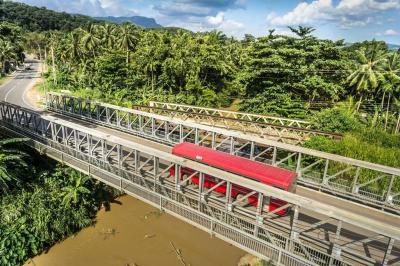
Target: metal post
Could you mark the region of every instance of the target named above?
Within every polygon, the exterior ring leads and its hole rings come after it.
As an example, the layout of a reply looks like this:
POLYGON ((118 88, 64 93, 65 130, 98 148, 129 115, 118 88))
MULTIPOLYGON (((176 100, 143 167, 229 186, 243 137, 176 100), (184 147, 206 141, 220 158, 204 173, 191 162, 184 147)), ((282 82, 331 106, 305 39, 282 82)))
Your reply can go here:
POLYGON ((387 193, 385 201, 387 203, 392 203, 392 199, 391 192, 393 185, 395 177, 394 175, 391 175, 391 177, 389 185, 387 192, 387 193))
POLYGON ((324 170, 322 182, 322 186, 326 184, 328 182, 327 179, 327 174, 329 167, 329 161, 330 160, 326 159, 325 167, 324 170))
POLYGON ((342 221, 338 219, 336 232, 331 246, 331 251, 330 255, 331 255, 329 262, 329 266, 332 266, 335 258, 340 258, 341 253, 341 249, 339 244, 338 243, 340 236, 342 225, 342 221))
POLYGON ((250 160, 254 160, 255 154, 254 155, 255 149, 255 145, 254 141, 251 141, 250 146, 250 157, 249 155, 250 160))
POLYGON ((296 169, 296 174, 297 172, 300 177, 301 174, 301 170, 300 172, 301 166, 302 155, 303 154, 299 153, 298 154, 296 169))
POLYGON ((272 164, 273 165, 275 166, 276 165, 277 153, 277 147, 274 147, 273 151, 272 164))
POLYGON ((140 152, 138 150, 134 150, 134 165, 135 171, 137 174, 138 170, 140 163, 140 152))
POLYGON ((394 240, 393 238, 389 238, 387 248, 383 259, 382 266, 386 266, 388 264, 392 249, 394 244, 394 240))
POLYGON ((194 142, 197 146, 199 143, 199 135, 198 128, 195 128, 195 138, 194 142))
POLYGON ((295 205, 292 216, 291 225, 291 231, 290 236, 289 247, 287 247, 288 250, 292 250, 294 247, 294 241, 297 240, 298 236, 298 232, 296 232, 297 225, 299 212, 299 206, 297 205, 295 205))
POLYGON ((214 132, 212 132, 212 139, 211 148, 214 149, 215 149, 216 145, 216 133, 214 132))
POLYGON ((181 166, 177 164, 176 164, 172 167, 174 167, 174 176, 175 186, 176 194, 175 192, 176 197, 175 200, 179 202, 180 202, 179 195, 180 190, 180 186, 179 184, 180 180, 181 166))
POLYGON ((234 137, 230 137, 230 154, 234 155, 235 153, 235 148, 234 137))
POLYGON ((355 176, 354 177, 352 184, 352 188, 351 189, 352 193, 356 194, 357 192, 358 194, 358 190, 359 188, 357 184, 358 183, 358 179, 360 172, 360 167, 357 167, 355 176))
POLYGON ((202 211, 202 196, 204 188, 204 175, 203 173, 199 173, 199 183, 198 194, 199 192, 198 199, 198 209, 201 213, 202 211))
POLYGON ((155 120, 152 116, 151 121, 151 134, 154 138, 156 136, 155 129, 155 120))
POLYGON ((262 193, 258 193, 258 197, 256 213, 256 223, 254 227, 254 231, 253 233, 256 238, 258 236, 259 228, 258 224, 262 225, 263 221, 263 219, 261 215, 262 213, 263 208, 264 198, 262 193))
POLYGON ((154 182, 154 191, 157 191, 157 186, 160 182, 158 175, 159 173, 159 158, 154 156, 153 159, 153 166, 154 170, 153 168, 154 182))
POLYGON ((227 212, 231 212, 232 210, 232 183, 228 181, 227 180, 226 189, 226 210, 227 212))

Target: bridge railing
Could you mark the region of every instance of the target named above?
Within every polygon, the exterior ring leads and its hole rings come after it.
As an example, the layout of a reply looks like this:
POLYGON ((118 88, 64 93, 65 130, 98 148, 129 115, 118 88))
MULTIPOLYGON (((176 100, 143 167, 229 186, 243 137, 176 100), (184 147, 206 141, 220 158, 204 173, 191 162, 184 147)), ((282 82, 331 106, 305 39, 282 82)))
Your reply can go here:
POLYGON ((353 265, 361 262, 365 265, 387 264, 396 259, 391 252, 395 242, 400 240, 400 233, 398 228, 324 204, 245 178, 136 143, 81 126, 68 121, 45 115, 2 102, 0 106, 1 126, 7 133, 32 138, 30 144, 44 153, 56 159, 158 207, 254 254, 284 265, 353 265), (266 211, 264 198, 270 197, 284 199, 291 210, 287 216, 280 216, 273 212, 266 211), (227 191, 224 196, 204 187, 204 176, 216 176, 220 181, 217 186, 227 186, 227 191), (187 178, 183 179, 178 174, 182 167, 195 170, 201 181, 197 187, 190 185, 187 178), (230 192, 233 186, 247 187, 251 191, 241 199, 233 198, 230 192), (252 196, 257 198, 257 206, 249 206, 240 201, 252 196), (370 242, 375 242, 368 249, 367 255, 363 253, 370 242), (316 214, 311 222, 307 217, 316 214), (348 235, 347 230, 353 230, 353 234, 348 235), (175 170, 173 175, 169 174, 171 169, 175 170), (320 230, 326 232, 321 235, 320 230))
POLYGON ((61 94, 50 92, 47 96, 47 109, 52 111, 57 112, 128 132, 135 135, 172 145, 186 141, 209 147, 241 156, 254 160, 296 171, 298 175, 298 184, 359 202, 368 205, 400 213, 400 169, 371 163, 341 156, 318 151, 248 135, 238 132, 199 124, 145 112, 61 94))
MULTIPOLYGON (((342 134, 327 132, 306 128, 296 126, 282 125, 284 120, 275 120, 268 122, 269 123, 260 120, 262 119, 250 118, 256 115, 233 112, 234 114, 247 115, 250 119, 233 118, 230 116, 223 115, 225 111, 214 109, 216 114, 209 114, 204 111, 194 112, 181 110, 183 108, 170 108, 169 104, 162 105, 163 103, 150 102, 154 105, 152 106, 134 105, 131 108, 146 112, 158 114, 187 121, 189 121, 211 126, 225 128, 231 130, 237 130, 251 135, 255 135, 259 137, 266 138, 285 143, 294 144, 302 144, 312 136, 324 136, 330 138, 338 139, 342 138, 342 134), (167 108, 158 107, 158 105, 169 107, 167 108)), ((289 120, 288 124, 298 123, 297 120, 289 120)), ((263 116, 258 116, 265 118, 262 120, 268 120, 263 116)), ((232 112, 228 112, 229 115, 232 112)))
POLYGON ((239 120, 264 123, 284 126, 293 127, 304 129, 311 129, 311 124, 307 121, 298 119, 294 119, 272 116, 256 114, 225 110, 187 105, 173 103, 159 102, 155 101, 151 101, 149 105, 152 107, 174 110, 192 113, 204 114, 209 115, 235 119, 239 120))

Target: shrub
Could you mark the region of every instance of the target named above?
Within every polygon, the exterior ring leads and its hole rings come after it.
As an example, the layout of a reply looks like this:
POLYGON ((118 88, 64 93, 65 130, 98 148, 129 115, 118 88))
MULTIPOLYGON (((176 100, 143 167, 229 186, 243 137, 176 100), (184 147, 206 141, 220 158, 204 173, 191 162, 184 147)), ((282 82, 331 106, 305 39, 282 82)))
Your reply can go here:
POLYGON ((243 101, 239 104, 239 110, 242 111, 260 114, 271 115, 275 115, 284 117, 304 119, 307 113, 305 105, 301 102, 293 98, 294 97, 278 89, 274 89, 270 88, 272 89, 263 92, 251 99, 247 99, 243 101))
POLYGON ((329 109, 325 109, 315 114, 312 118, 311 122, 314 127, 320 130, 339 133, 343 133, 357 130, 363 127, 362 126, 358 119, 352 113, 347 110, 340 108, 337 107, 329 109))

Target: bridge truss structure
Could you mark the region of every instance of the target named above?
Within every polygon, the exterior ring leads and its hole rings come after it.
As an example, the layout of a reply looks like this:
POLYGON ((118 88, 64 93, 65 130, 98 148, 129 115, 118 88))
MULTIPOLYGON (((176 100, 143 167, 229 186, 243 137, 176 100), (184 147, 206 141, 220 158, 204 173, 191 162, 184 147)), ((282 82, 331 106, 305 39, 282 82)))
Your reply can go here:
POLYGON ((311 123, 303 120, 278 117, 255 114, 239 112, 187 105, 150 101, 149 106, 135 105, 131 107, 135 109, 147 112, 154 113, 184 120, 212 126, 226 128, 232 130, 238 130, 245 133, 286 143, 295 145, 302 144, 312 136, 323 136, 335 139, 341 139, 342 135, 338 133, 320 131, 312 128, 311 123))
POLYGON ((400 213, 400 169, 394 168, 318 151, 254 136, 250 136, 240 132, 200 124, 160 115, 98 102, 57 93, 48 93, 47 98, 47 109, 51 111, 85 120, 170 145, 182 142, 190 142, 223 151, 268 164, 295 171, 298 175, 298 184, 358 202, 362 204, 393 212, 400 213))
POLYGON ((3 133, 30 138, 28 144, 42 153, 122 191, 139 198, 152 205, 247 251, 280 265, 392 265, 400 260, 398 245, 400 238, 400 231, 396 227, 299 196, 261 183, 165 152, 87 127, 50 115, 42 114, 7 103, 0 102, 0 124, 3 133), (264 211, 265 199, 270 197, 285 199, 287 205, 272 212, 264 211), (200 178, 199 186, 189 184, 190 177, 183 179, 178 174, 181 167, 193 169, 200 178), (232 198, 230 191, 235 184, 245 187, 252 191, 240 199, 232 198), (204 179, 206 175, 218 177, 221 182, 209 189, 204 187, 204 179), (258 207, 245 205, 244 200, 255 195, 258 199, 258 207), (228 189, 225 195, 215 193, 215 189, 224 184, 228 189), (281 216, 276 214, 281 208, 290 208, 289 215, 281 216), (171 176, 170 171, 173 167, 175 175, 171 176))

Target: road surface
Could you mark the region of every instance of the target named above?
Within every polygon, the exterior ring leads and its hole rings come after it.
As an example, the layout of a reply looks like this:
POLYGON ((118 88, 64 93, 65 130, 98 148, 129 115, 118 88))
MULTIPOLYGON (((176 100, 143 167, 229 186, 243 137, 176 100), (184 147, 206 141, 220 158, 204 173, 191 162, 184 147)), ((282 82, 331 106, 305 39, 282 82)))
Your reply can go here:
POLYGON ((27 60, 27 63, 31 64, 31 70, 23 70, 15 72, 12 78, 10 79, 0 87, 0 101, 4 101, 18 105, 29 109, 38 110, 29 100, 27 96, 27 92, 31 89, 38 80, 40 76, 41 65, 38 60, 27 60))

